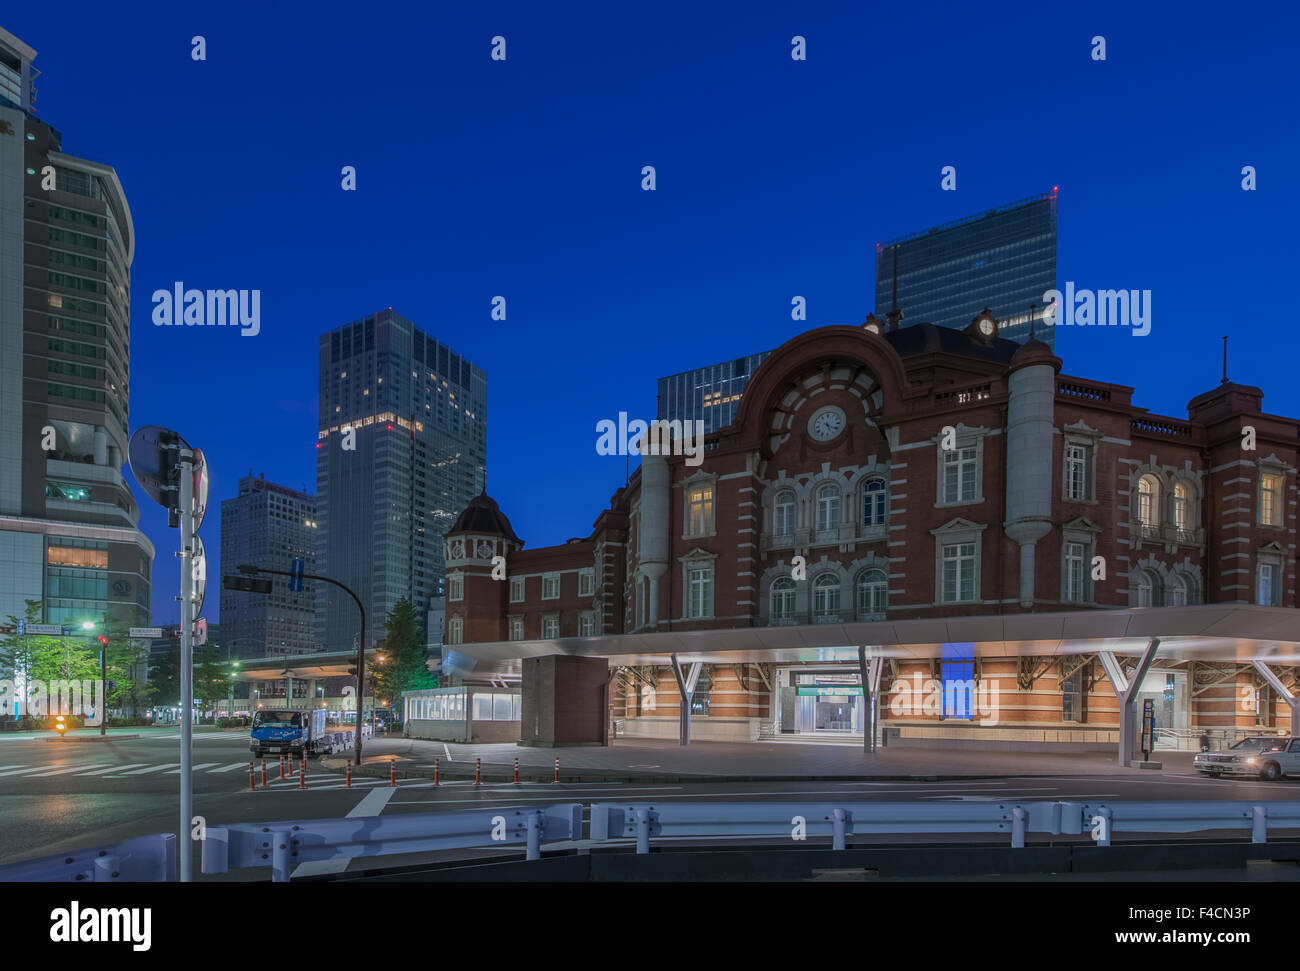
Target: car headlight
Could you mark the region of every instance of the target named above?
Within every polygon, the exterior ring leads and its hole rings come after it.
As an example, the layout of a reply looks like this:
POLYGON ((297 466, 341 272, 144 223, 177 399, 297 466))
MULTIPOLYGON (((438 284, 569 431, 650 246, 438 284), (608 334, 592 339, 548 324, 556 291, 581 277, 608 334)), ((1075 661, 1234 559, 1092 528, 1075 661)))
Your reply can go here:
POLYGON ((1252 765, 1256 763, 1256 757, 1250 757, 1245 760, 1247 764, 1252 764, 1252 765))

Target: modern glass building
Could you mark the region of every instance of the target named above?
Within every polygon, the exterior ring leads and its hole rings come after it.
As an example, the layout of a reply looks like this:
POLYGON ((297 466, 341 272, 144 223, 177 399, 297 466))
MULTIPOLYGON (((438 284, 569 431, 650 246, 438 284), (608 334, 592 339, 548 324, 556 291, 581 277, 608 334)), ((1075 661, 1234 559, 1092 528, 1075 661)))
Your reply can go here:
POLYGON ((1057 238, 1057 188, 1048 193, 877 245, 875 311, 880 318, 895 307, 902 312, 901 326, 924 322, 957 329, 966 328, 983 307, 988 307, 1000 321, 999 336, 1022 343, 1029 338, 1029 305, 1036 304, 1034 336, 1054 347, 1054 328, 1042 324, 1043 294, 1056 286, 1057 238))
MULTIPOLYGON (((304 573, 316 575, 317 505, 314 496, 250 475, 238 481, 238 496, 221 502, 221 562, 229 573, 238 565, 247 564, 287 571, 295 558, 304 561, 304 573)), ((222 644, 233 658, 254 658, 311 653, 317 649, 315 622, 315 583, 304 580, 302 592, 291 591, 288 577, 270 576, 273 587, 271 594, 251 593, 221 589, 220 612, 224 634, 222 644)))
MULTIPOLYGON (((433 607, 444 575, 443 536, 461 510, 484 488, 486 453, 486 373, 389 308, 322 335, 319 346, 319 420, 317 449, 318 571, 350 586, 367 606, 367 641, 372 644, 383 636, 385 615, 404 596, 423 614, 433 607)), ((357 611, 351 599, 323 583, 317 588, 317 640, 329 650, 351 649, 358 629, 357 611)))
POLYGON ((11 615, 23 618, 28 600, 43 600, 44 623, 92 623, 110 613, 130 626, 148 626, 154 547, 138 528, 139 510, 123 474, 128 444, 130 271, 136 237, 127 200, 114 168, 64 153, 61 133, 34 116, 34 49, 0 28, 0 417, 0 625, 11 615))
POLYGON ((766 351, 658 379, 658 395, 657 418, 667 420, 704 420, 705 433, 711 433, 730 424, 734 420, 744 388, 752 374, 771 352, 766 351))

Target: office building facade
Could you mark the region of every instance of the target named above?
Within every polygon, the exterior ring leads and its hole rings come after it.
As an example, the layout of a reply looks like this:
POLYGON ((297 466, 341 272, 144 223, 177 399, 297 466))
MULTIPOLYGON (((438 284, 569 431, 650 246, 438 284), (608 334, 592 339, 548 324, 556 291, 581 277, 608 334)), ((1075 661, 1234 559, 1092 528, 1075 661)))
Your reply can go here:
POLYGON ((750 377, 771 352, 765 351, 706 367, 698 368, 658 379, 658 404, 656 417, 660 419, 688 421, 703 420, 705 433, 712 433, 731 423, 734 419, 745 387, 750 377))
POLYGON ((1057 239, 1057 189, 1051 192, 877 245, 875 312, 881 318, 895 308, 901 312, 901 327, 926 322, 948 328, 965 329, 979 309, 987 307, 999 321, 1003 338, 1023 343, 1030 337, 1030 304, 1036 305, 1033 336, 1054 348, 1055 327, 1043 324, 1044 293, 1056 287, 1057 239))
POLYGON ((129 625, 148 625, 154 547, 138 528, 139 509, 123 476, 128 441, 130 272, 135 242, 131 213, 122 187, 112 167, 63 153, 61 133, 34 115, 33 48, 0 28, 0 415, 0 619, 23 616, 27 600, 42 600, 46 623, 80 624, 110 613, 129 625))
MULTIPOLYGON (((465 504, 483 489, 485 476, 487 384, 485 372, 389 308, 321 335, 319 349, 319 421, 317 451, 317 486, 320 533, 317 562, 320 572, 349 586, 366 606, 368 643, 382 638, 385 616, 397 601, 406 596, 422 614, 433 608, 444 575, 443 536, 465 504)), ((351 649, 360 628, 355 604, 335 588, 322 583, 317 594, 318 640, 329 649, 351 649)))
MULTIPOLYGON (((303 561, 305 574, 316 574, 316 545, 319 532, 316 497, 251 475, 239 479, 237 497, 221 502, 221 562, 226 572, 233 572, 238 565, 246 564, 287 571, 295 559, 303 561)), ((315 583, 304 580, 302 592, 290 590, 290 577, 271 576, 273 589, 270 594, 251 593, 222 589, 220 605, 225 647, 234 659, 313 653, 317 649, 315 619, 315 583)))

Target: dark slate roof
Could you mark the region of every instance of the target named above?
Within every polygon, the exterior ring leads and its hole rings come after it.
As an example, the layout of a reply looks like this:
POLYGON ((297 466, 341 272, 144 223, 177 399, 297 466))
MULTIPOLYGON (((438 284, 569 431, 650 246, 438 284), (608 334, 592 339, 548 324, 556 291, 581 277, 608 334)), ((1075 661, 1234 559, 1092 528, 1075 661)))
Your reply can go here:
POLYGON ((902 358, 940 351, 1008 365, 1021 345, 1016 342, 998 337, 988 341, 979 340, 965 331, 943 327, 924 322, 887 332, 883 335, 902 358))
POLYGON ((501 535, 516 542, 521 542, 514 532, 508 519, 500 510, 496 502, 484 493, 474 498, 460 514, 448 534, 467 532, 501 535))

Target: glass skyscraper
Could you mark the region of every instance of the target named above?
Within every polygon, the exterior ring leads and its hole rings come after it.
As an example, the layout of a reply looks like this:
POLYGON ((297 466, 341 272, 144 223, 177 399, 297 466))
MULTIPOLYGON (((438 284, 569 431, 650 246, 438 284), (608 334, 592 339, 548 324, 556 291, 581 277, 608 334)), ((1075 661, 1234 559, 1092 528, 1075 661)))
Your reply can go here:
POLYGON ((1000 320, 999 336, 1022 343, 1028 339, 1030 305, 1035 303, 1034 337, 1054 347, 1054 327, 1043 325, 1044 292, 1056 288, 1057 235, 1057 189, 1051 192, 877 245, 875 312, 881 318, 894 307, 902 312, 901 326, 924 322, 956 329, 965 328, 985 306, 1000 320))
POLYGON ((744 388, 752 374, 771 352, 766 351, 658 379, 658 418, 668 420, 704 420, 705 433, 711 433, 728 425, 734 420, 744 388))
MULTIPOLYGON (((319 416, 317 449, 318 571, 351 587, 367 606, 367 641, 372 644, 383 635, 384 618, 397 600, 406 596, 420 613, 430 610, 441 589, 444 569, 443 536, 461 510, 484 489, 486 450, 486 373, 388 308, 322 335, 319 344, 319 416)), ((317 642, 332 650, 350 649, 359 623, 352 600, 326 583, 317 585, 317 642)))

